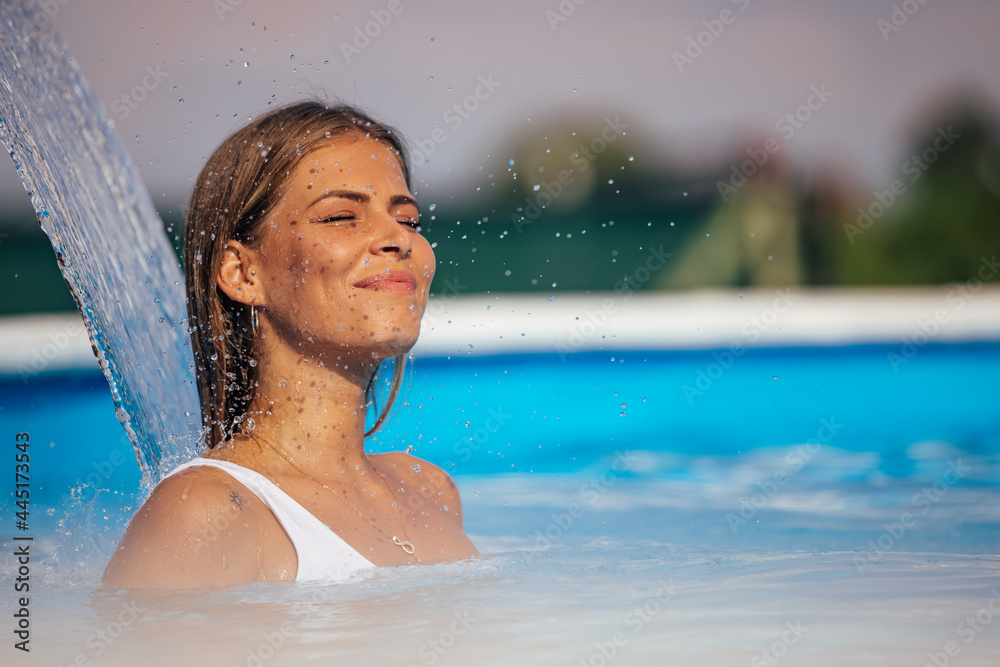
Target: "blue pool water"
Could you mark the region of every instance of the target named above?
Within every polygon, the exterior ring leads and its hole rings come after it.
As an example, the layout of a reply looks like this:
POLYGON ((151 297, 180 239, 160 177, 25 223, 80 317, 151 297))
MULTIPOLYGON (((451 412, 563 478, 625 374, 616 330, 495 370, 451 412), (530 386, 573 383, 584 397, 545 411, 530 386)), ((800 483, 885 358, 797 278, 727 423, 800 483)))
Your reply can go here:
MULTIPOLYGON (((713 351, 595 353, 418 359, 395 419, 371 444, 377 450, 406 447, 453 472, 462 492, 467 528, 484 556, 468 563, 377 571, 348 586, 250 586, 226 591, 151 595, 97 589, 101 568, 138 500, 139 472, 100 373, 76 372, 0 382, 0 431, 9 442, 15 432, 30 432, 38 584, 36 640, 46 664, 67 664, 82 655, 93 664, 328 664, 336 659, 348 664, 730 664, 802 664, 924 664, 955 640, 964 665, 994 664, 1000 649, 1000 591, 1000 490, 1000 344, 928 345, 898 370, 888 362, 893 346, 755 349, 731 360, 713 351), (980 630, 960 625, 971 613, 980 630)), ((11 549, 13 501, 5 489, 2 518, 4 553, 11 549)), ((10 580, 12 562, 0 561, 0 575, 10 580)))
MULTIPOLYGON (((738 466, 747 453, 818 439, 825 422, 832 426, 826 448, 874 455, 872 467, 829 482, 906 478, 915 472, 923 458, 910 455, 918 443, 946 443, 971 455, 990 458, 1000 452, 1000 343, 973 343, 961 345, 930 345, 897 371, 887 359, 894 346, 751 349, 722 369, 719 351, 594 352, 571 355, 530 355, 417 359, 393 419, 370 443, 374 451, 412 446, 414 454, 438 464, 457 475, 575 472, 598 466, 612 451, 628 449, 657 455, 644 474, 679 479, 697 479, 697 470, 671 467, 671 459, 718 457, 738 466)), ((45 485, 37 490, 47 502, 62 496, 83 472, 92 473, 116 451, 124 461, 102 484, 125 493, 138 483, 138 473, 114 413, 104 378, 96 371, 40 375, 26 383, 19 377, 0 378, 0 427, 4 433, 29 431, 35 444, 35 461, 45 485)))

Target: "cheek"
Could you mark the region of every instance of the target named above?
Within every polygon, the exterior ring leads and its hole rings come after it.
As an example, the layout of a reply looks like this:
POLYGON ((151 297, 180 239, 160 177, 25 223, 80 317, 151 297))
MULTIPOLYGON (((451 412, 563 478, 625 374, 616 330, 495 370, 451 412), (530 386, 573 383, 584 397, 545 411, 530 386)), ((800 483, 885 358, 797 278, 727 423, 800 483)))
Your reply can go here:
POLYGON ((297 244, 290 258, 288 272, 295 275, 296 279, 314 287, 323 289, 340 288, 357 262, 357 254, 344 246, 333 246, 314 240, 303 241, 297 244))

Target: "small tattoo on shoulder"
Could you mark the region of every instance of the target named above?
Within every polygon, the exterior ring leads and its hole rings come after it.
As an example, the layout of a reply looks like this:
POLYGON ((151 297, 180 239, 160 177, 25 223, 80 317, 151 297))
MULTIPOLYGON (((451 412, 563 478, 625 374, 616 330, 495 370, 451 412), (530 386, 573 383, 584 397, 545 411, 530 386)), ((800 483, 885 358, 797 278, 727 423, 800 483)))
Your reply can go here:
POLYGON ((230 499, 235 506, 240 510, 243 510, 244 503, 242 499, 236 491, 232 491, 230 495, 230 499))

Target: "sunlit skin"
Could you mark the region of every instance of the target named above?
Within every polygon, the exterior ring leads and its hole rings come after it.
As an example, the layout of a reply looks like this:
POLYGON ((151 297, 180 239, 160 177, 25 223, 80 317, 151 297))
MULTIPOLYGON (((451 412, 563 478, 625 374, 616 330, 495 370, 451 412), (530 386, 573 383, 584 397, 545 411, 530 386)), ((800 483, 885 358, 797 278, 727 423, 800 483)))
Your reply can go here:
MULTIPOLYGON (((367 559, 380 566, 464 559, 478 553, 463 531, 459 495, 450 477, 434 465, 401 452, 370 455, 364 451, 365 389, 379 361, 408 351, 416 341, 435 267, 433 250, 418 229, 419 213, 392 148, 359 135, 313 151, 298 163, 277 206, 270 212, 259 244, 252 248, 230 240, 217 275, 217 286, 233 299, 254 306, 258 314, 257 345, 259 388, 249 411, 256 439, 241 434, 205 455, 259 471, 331 528, 367 559), (390 540, 405 535, 416 548, 410 556, 390 540)), ((220 470, 200 466, 175 475, 161 483, 135 517, 105 573, 105 584, 129 587, 172 588, 293 580, 298 569, 295 549, 274 516, 251 492, 220 470)))

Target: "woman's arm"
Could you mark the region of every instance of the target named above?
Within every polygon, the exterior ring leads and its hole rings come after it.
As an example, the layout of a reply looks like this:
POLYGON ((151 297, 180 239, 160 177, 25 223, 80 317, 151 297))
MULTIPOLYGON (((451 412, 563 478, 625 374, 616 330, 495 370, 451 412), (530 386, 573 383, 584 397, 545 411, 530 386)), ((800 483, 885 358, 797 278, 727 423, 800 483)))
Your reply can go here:
POLYGON ((259 525, 255 503, 249 501, 248 492, 222 471, 206 467, 190 469, 169 477, 157 486, 132 520, 105 572, 103 580, 104 585, 128 588, 148 588, 169 589, 232 585, 258 580, 260 572, 256 547, 259 543, 259 525))

